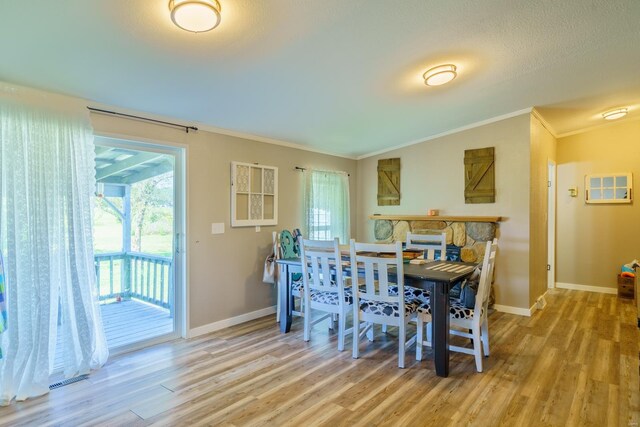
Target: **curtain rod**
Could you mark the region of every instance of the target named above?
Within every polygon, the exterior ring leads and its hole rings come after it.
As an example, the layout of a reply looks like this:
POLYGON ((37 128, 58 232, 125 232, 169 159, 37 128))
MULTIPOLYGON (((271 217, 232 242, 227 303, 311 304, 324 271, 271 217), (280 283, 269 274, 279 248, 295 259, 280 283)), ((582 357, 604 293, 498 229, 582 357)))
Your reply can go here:
MULTIPOLYGON (((295 169, 298 170, 303 171, 307 170, 307 168, 301 167, 296 166, 295 169)), ((349 172, 348 174, 347 172, 347 176, 350 176, 349 172)))
POLYGON ((87 109, 93 112, 118 116, 134 119, 155 123, 176 127, 184 129, 186 133, 189 133, 189 130, 198 131, 198 128, 193 126, 181 125, 181 124, 163 121, 149 118, 133 115, 106 110, 91 107, 87 106, 87 109))

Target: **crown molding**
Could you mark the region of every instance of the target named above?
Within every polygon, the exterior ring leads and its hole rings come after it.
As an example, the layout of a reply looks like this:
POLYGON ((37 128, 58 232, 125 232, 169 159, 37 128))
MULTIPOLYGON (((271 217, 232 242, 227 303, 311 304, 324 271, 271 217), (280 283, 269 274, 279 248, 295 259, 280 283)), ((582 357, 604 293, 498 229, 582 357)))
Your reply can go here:
MULTIPOLYGON (((101 103, 93 102, 90 106, 107 110, 115 110, 118 112, 132 115, 143 116, 150 119, 171 122, 184 122, 186 126, 194 126, 198 128, 198 132, 206 132, 223 135, 276 145, 315 153, 356 160, 355 156, 344 155, 310 147, 305 145, 288 141, 265 137, 249 133, 232 130, 213 126, 199 122, 190 121, 168 116, 159 115, 142 111, 124 108, 101 103)), ((131 118, 110 116, 128 120, 136 120, 135 118, 131 118)), ((103 114, 101 113, 92 113, 95 114, 103 114)))
POLYGON ((289 148, 297 149, 310 152, 353 160, 357 160, 357 157, 345 155, 314 148, 301 144, 288 141, 270 138, 252 134, 216 127, 200 123, 195 126, 198 126, 199 130, 203 130, 208 132, 246 139, 289 148))
POLYGON ((631 118, 625 118, 613 121, 580 129, 563 133, 557 135, 557 139, 559 139, 579 134, 599 129, 613 126, 631 122, 639 121, 640 117, 635 117, 631 118))
POLYGON ((559 138, 558 134, 557 133, 554 129, 549 123, 549 122, 545 120, 541 113, 534 107, 531 112, 534 117, 541 123, 543 127, 548 130, 555 139, 559 138))
POLYGON ((388 148, 362 155, 355 159, 360 160, 410 146, 418 144, 446 136, 468 130, 479 127, 496 122, 515 117, 526 114, 530 114, 534 109, 530 107, 524 109, 476 122, 470 124, 437 134, 415 140, 388 148))

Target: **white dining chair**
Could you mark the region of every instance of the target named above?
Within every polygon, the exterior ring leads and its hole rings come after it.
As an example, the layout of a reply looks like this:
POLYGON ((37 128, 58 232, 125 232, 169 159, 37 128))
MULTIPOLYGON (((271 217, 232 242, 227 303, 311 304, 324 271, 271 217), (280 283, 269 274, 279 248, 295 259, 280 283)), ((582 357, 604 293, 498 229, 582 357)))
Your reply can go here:
MULTIPOLYGON (((448 346, 450 350, 475 356, 476 368, 479 373, 483 371, 482 355, 489 357, 488 305, 489 297, 497 250, 497 239, 486 243, 485 255, 483 260, 475 302, 474 309, 467 308, 456 299, 450 299, 450 326, 463 329, 451 329, 450 334, 473 339, 473 349, 452 345, 448 346)), ((418 320, 416 359, 421 360, 423 346, 431 346, 431 309, 430 304, 421 304, 418 309, 417 322, 418 320), (428 328, 427 340, 423 340, 424 324, 428 328)))
POLYGON ((406 241, 406 250, 420 250, 424 251, 424 259, 429 260, 439 260, 443 261, 446 260, 446 234, 445 232, 434 234, 418 234, 407 232, 406 241))
POLYGON ((330 317, 332 328, 335 314, 338 318, 338 351, 344 351, 345 336, 350 332, 346 328, 346 318, 352 307, 353 299, 350 288, 345 290, 338 237, 331 241, 325 241, 307 240, 300 237, 301 260, 302 264, 304 325, 304 340, 309 342, 312 325, 330 317), (321 311, 326 314, 312 320, 311 315, 311 310, 321 311))
POLYGON ((352 239, 350 244, 351 262, 352 270, 364 268, 364 278, 359 274, 352 274, 353 314, 353 358, 357 359, 359 355, 359 340, 366 335, 372 342, 374 335, 374 324, 378 324, 398 327, 399 348, 398 353, 398 366, 403 369, 405 365, 405 352, 407 345, 406 333, 408 321, 414 319, 419 302, 413 299, 405 300, 404 295, 404 279, 402 245, 400 241, 393 244, 379 244, 357 243, 352 239), (397 292, 390 292, 390 286, 396 286, 397 292), (390 281, 390 272, 395 278, 395 283, 390 281), (383 256, 388 253, 392 256, 383 256))
MULTIPOLYGON (((429 260, 446 260, 446 233, 430 234, 415 234, 407 231, 405 250, 419 250, 424 251, 424 259, 429 260)), ((405 285, 404 293, 406 298, 414 298, 419 300, 423 303, 429 303, 429 291, 411 286, 405 285)))

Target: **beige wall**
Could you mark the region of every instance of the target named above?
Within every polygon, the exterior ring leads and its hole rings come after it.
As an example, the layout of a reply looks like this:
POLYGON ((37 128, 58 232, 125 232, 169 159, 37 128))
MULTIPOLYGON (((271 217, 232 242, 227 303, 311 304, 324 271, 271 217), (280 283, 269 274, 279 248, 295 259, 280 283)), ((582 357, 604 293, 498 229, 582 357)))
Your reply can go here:
POLYGON ((557 282, 611 288, 616 287, 616 277, 621 265, 635 258, 640 258, 640 202, 636 199, 632 204, 612 205, 587 205, 584 201, 584 178, 586 174, 603 173, 632 172, 636 195, 640 174, 640 121, 623 121, 590 131, 558 139, 557 256, 557 282), (578 198, 568 197, 568 187, 578 186, 578 198))
POLYGON ((529 260, 530 264, 529 279, 530 286, 529 291, 529 304, 533 305, 538 297, 544 294, 547 289, 548 239, 548 168, 549 160, 556 161, 556 139, 532 113, 531 118, 531 171, 530 194, 530 247, 529 260))
POLYGON ((274 287, 262 283, 263 262, 270 249, 272 231, 287 228, 301 227, 302 209, 302 177, 300 172, 293 170, 295 166, 342 170, 350 173, 351 211, 352 231, 354 235, 357 226, 356 205, 357 161, 203 131, 187 134, 180 130, 129 120, 93 114, 91 118, 96 134, 121 135, 133 140, 154 141, 187 146, 187 189, 188 195, 187 218, 188 227, 187 252, 189 280, 190 329, 271 306, 277 301, 274 287), (258 234, 254 227, 230 228, 230 161, 255 162, 279 167, 279 219, 277 227, 263 227, 258 234), (215 222, 225 222, 225 234, 211 235, 211 224, 215 222))
POLYGON ((367 217, 373 213, 388 214, 425 214, 428 208, 440 209, 442 214, 457 215, 493 215, 505 217, 499 228, 499 259, 496 265, 496 304, 525 308, 529 308, 529 215, 530 117, 526 114, 396 150, 358 161, 358 240, 374 241, 372 220, 367 217), (464 150, 495 146, 496 170, 496 204, 464 204, 464 150), (401 157, 401 206, 377 207, 377 159, 401 157))

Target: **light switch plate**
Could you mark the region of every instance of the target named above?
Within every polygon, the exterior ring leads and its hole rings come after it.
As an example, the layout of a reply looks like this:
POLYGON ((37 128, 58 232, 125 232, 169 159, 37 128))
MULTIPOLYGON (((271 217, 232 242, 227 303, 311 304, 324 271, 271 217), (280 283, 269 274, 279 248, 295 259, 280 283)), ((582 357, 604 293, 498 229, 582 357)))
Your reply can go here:
POLYGON ((211 226, 211 233, 214 234, 223 234, 225 231, 224 223, 212 223, 211 226))
POLYGON ((261 230, 261 226, 256 226, 255 229, 256 232, 260 232, 261 230))

